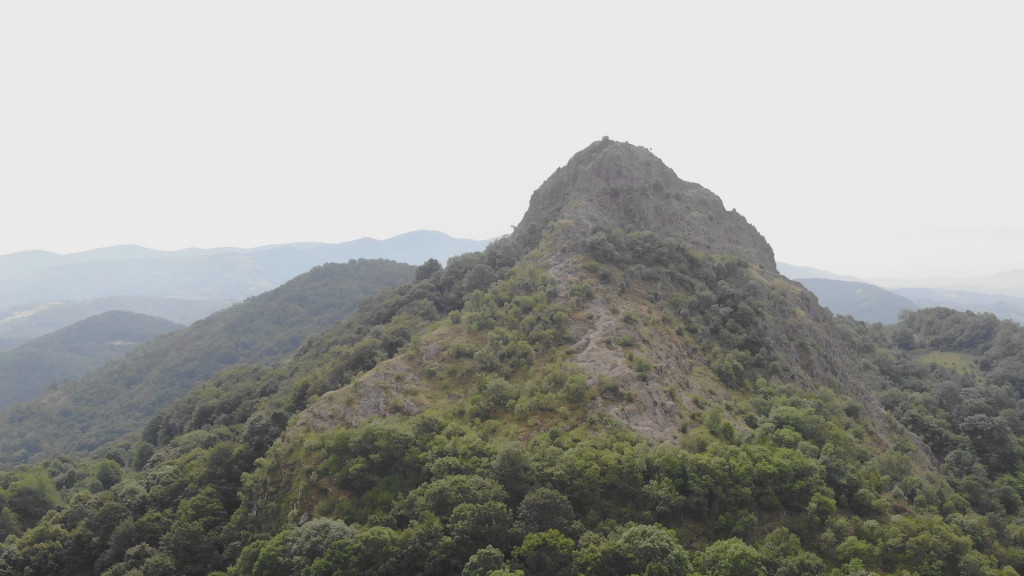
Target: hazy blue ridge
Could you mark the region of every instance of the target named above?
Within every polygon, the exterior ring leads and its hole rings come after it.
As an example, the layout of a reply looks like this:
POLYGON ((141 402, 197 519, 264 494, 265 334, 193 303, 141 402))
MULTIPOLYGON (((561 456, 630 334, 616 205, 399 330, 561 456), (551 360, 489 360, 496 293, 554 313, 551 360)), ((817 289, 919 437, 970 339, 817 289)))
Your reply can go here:
POLYGON ((847 315, 866 322, 881 322, 889 324, 896 323, 899 319, 899 314, 904 310, 915 310, 920 307, 912 300, 868 283, 817 278, 797 280, 817 296, 820 304, 830 309, 834 314, 847 315))
POLYGON ((483 249, 491 241, 458 239, 433 231, 415 231, 385 240, 361 239, 337 244, 317 243, 294 243, 247 249, 226 248, 210 249, 190 249, 173 252, 165 252, 134 246, 118 246, 63 256, 37 251, 0 256, 0 311, 19 306, 60 301, 88 300, 113 295, 151 296, 191 299, 239 301, 274 288, 315 266, 330 262, 341 263, 360 258, 380 258, 417 265, 432 257, 442 262, 453 256, 483 249))

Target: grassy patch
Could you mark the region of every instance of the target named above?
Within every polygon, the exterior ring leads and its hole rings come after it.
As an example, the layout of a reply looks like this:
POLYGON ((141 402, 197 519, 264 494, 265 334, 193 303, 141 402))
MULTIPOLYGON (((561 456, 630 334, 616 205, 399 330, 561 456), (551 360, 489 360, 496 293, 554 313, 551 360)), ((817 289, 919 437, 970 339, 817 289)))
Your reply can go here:
POLYGON ((934 365, 960 372, 969 371, 975 368, 975 363, 973 357, 967 354, 955 352, 931 351, 923 351, 915 355, 915 360, 920 364, 929 367, 934 365))

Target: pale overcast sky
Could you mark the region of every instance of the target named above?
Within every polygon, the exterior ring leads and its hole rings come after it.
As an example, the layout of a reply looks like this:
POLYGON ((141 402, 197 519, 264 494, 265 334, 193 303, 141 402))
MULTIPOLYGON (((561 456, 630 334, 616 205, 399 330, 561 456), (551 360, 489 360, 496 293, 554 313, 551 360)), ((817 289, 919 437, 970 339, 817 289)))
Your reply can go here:
POLYGON ((477 240, 507 234, 525 211, 532 191, 572 154, 605 135, 649 147, 684 179, 704 184, 753 223, 774 247, 778 260, 866 278, 990 274, 1024 266, 1024 4, 1017 2, 513 2, 368 2, 76 1, 0 3, 0 254, 36 248, 66 253, 123 243, 165 249, 384 238, 423 228, 477 240))

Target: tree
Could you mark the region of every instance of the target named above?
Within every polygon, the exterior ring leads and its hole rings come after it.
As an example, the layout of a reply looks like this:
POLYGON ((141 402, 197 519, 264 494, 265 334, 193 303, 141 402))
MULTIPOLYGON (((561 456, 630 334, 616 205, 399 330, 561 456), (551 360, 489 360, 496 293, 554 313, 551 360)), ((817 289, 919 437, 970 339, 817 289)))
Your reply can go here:
POLYGON ((437 272, 442 271, 442 266, 439 261, 433 258, 430 258, 416 269, 415 274, 415 279, 417 282, 429 279, 437 272))
POLYGON ((573 541, 557 530, 549 530, 544 532, 528 534, 524 539, 522 544, 513 550, 512 555, 523 567, 525 572, 533 576, 570 576, 572 567, 572 556, 575 545, 573 541))
POLYGON ((247 420, 242 436, 242 440, 252 459, 265 453, 267 449, 286 427, 288 420, 288 415, 280 410, 275 410, 268 416, 262 412, 255 413, 247 420))
POLYGON ((358 574, 366 576, 382 576, 401 573, 402 561, 404 555, 399 534, 392 529, 380 526, 372 526, 360 530, 350 538, 341 540, 333 544, 326 555, 315 560, 306 572, 311 576, 332 576, 336 574, 358 574))
POLYGON ((652 572, 656 567, 666 575, 675 576, 683 576, 689 573, 691 569, 689 559, 685 550, 667 530, 659 526, 645 525, 635 525, 626 529, 619 538, 619 544, 628 553, 632 572, 639 573, 652 572))
POLYGON ((167 551, 168 555, 176 568, 176 573, 188 576, 203 576, 214 570, 222 568, 222 560, 217 546, 216 540, 211 538, 210 531, 199 522, 180 519, 173 524, 168 532, 163 535, 160 542, 161 549, 167 551))
POLYGON ((511 513, 504 503, 496 501, 481 503, 463 503, 455 507, 448 521, 448 529, 451 536, 455 555, 464 558, 473 551, 489 545, 495 545, 503 549, 507 549, 512 523, 511 513))
POLYGON ((27 576, 51 576, 57 574, 61 574, 64 568, 64 543, 70 534, 57 522, 44 522, 26 532, 18 543, 18 547, 14 552, 11 564, 17 574, 27 576))
POLYGON ((177 510, 176 519, 170 528, 161 538, 160 547, 171 557, 181 574, 194 574, 198 576, 223 567, 218 540, 209 536, 227 521, 227 516, 214 487, 206 486, 198 495, 181 501, 177 510))
POLYGON ((16 480, 9 488, 7 498, 7 505, 18 517, 22 527, 32 527, 51 509, 60 504, 60 496, 52 479, 44 470, 35 469, 19 473, 16 480))
POLYGON ((760 552, 737 538, 731 538, 727 540, 718 540, 703 550, 697 557, 697 566, 705 576, 760 576, 765 573, 760 552))
POLYGON ((493 480, 475 475, 456 474, 444 477, 422 485, 409 493, 405 508, 413 515, 424 512, 429 512, 441 518, 449 517, 457 506, 464 503, 482 504, 494 501, 505 501, 506 495, 503 488, 493 480))
POLYGON ((355 529, 349 526, 343 521, 324 518, 316 518, 305 523, 291 531, 290 546, 290 552, 292 556, 303 559, 306 564, 311 563, 314 559, 323 555, 334 542, 350 538, 356 533, 355 529))
POLYGON ((476 554, 472 555, 465 565, 462 571, 462 576, 487 576, 498 570, 504 570, 508 567, 503 554, 495 547, 488 545, 487 547, 479 549, 476 554))
POLYGON ((572 533, 572 526, 576 518, 571 504, 568 498, 559 491, 545 487, 539 487, 526 494, 519 507, 516 514, 515 531, 521 534, 525 534, 550 530, 558 530, 566 535, 572 533))
POLYGON ((108 459, 104 459, 97 464, 96 473, 96 477, 103 489, 108 490, 120 481, 122 476, 122 467, 115 461, 108 459))
POLYGON ((512 503, 520 502, 532 484, 535 474, 530 452, 519 442, 501 448, 492 460, 491 468, 493 477, 502 485, 508 494, 512 503))

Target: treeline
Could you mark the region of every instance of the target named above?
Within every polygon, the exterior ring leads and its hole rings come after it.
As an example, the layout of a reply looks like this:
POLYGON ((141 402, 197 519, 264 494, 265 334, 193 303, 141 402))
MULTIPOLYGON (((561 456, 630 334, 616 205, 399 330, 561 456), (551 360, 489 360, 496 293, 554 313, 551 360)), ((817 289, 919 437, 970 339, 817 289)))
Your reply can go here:
POLYGON ((62 461, 10 473, 2 481, 7 542, 0 566, 10 574, 294 574, 489 574, 493 570, 542 574, 830 574, 833 570, 925 574, 1013 574, 998 566, 1020 565, 1019 530, 1007 508, 994 501, 990 513, 981 513, 939 476, 918 474, 908 457, 893 453, 875 457, 862 445, 863 423, 849 417, 850 406, 825 390, 818 394, 779 389, 748 397, 747 417, 758 425, 750 436, 736 437, 711 411, 683 444, 650 443, 612 422, 596 420, 572 430, 520 440, 503 435, 482 436, 474 426, 441 413, 380 420, 364 426, 304 438, 305 456, 319 455, 312 473, 338 493, 321 501, 319 513, 282 529, 260 530, 257 512, 259 473, 244 481, 259 451, 285 422, 255 417, 242 426, 210 426, 181 435, 147 459, 145 450, 115 453, 84 466, 62 461))

